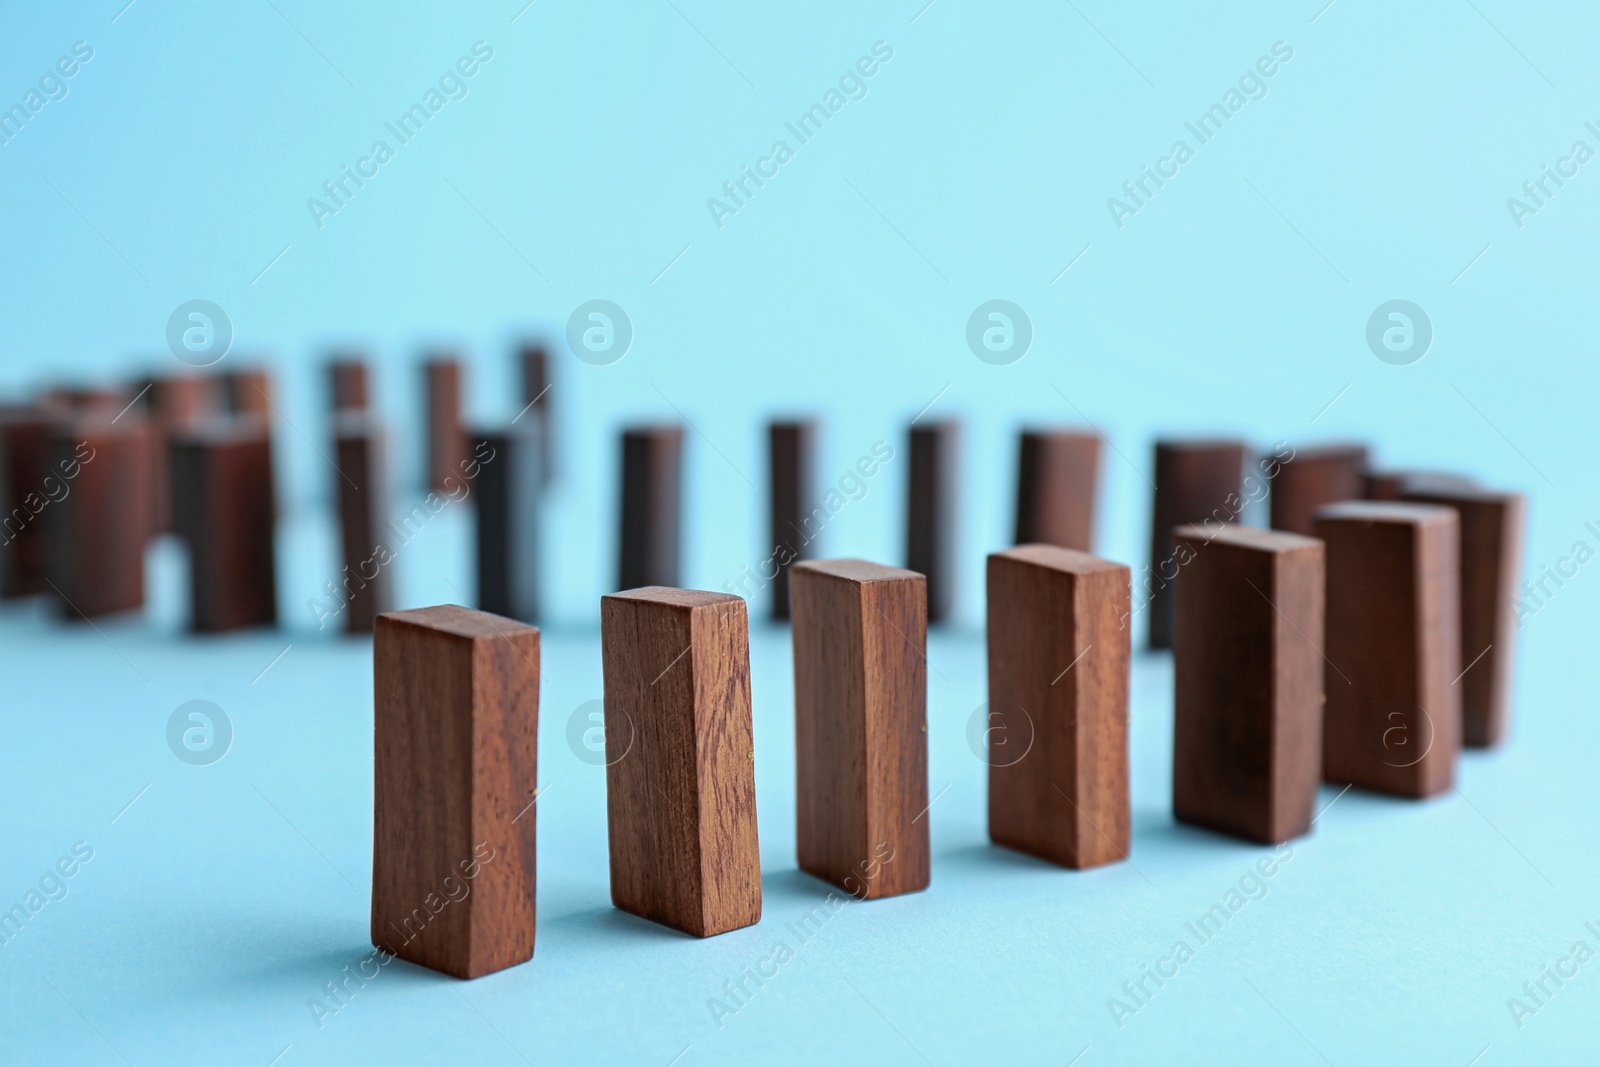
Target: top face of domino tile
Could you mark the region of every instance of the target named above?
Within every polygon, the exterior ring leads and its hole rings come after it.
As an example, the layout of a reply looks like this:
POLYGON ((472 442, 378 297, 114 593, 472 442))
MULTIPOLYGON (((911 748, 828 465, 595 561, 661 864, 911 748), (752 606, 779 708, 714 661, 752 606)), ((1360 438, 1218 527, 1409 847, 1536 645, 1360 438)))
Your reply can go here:
POLYGON ((689 610, 726 605, 731 603, 744 604, 743 598, 730 594, 708 591, 659 586, 647 586, 618 592, 603 596, 601 601, 629 601, 649 603, 689 610))
POLYGON ((807 571, 823 576, 845 580, 857 585, 913 579, 924 580, 925 576, 916 571, 877 563, 856 558, 840 558, 836 559, 796 562, 791 569, 791 574, 796 571, 807 571))
POLYGON ((1322 542, 1316 538, 1289 532, 1250 527, 1235 523, 1226 523, 1211 527, 1200 525, 1188 525, 1176 527, 1173 538, 1206 543, 1218 543, 1230 546, 1267 552, 1283 552, 1320 546, 1322 542))
POLYGON ((1495 504, 1505 505, 1519 502, 1525 498, 1524 494, 1516 491, 1498 490, 1475 485, 1464 485, 1418 480, 1403 486, 1400 491, 1402 500, 1409 503, 1424 504, 1430 503, 1495 504))
POLYGON ((516 620, 451 604, 384 613, 378 616, 378 624, 404 624, 426 628, 448 635, 471 640, 520 636, 527 633, 537 633, 537 628, 516 620))
POLYGON ((1226 452, 1246 447, 1246 442, 1240 438, 1217 437, 1196 437, 1192 438, 1164 438, 1154 442, 1158 450, 1190 453, 1226 452))
POLYGON ((1384 501, 1345 501, 1319 508, 1315 517, 1317 522, 1330 521, 1424 525, 1456 522, 1455 510, 1447 506, 1384 501))
POLYGON ((1004 560, 1042 567, 1069 574, 1087 574, 1111 571, 1127 571, 1128 567, 1124 564, 1114 562, 1089 553, 1048 544, 1028 544, 990 554, 990 560, 1004 560))

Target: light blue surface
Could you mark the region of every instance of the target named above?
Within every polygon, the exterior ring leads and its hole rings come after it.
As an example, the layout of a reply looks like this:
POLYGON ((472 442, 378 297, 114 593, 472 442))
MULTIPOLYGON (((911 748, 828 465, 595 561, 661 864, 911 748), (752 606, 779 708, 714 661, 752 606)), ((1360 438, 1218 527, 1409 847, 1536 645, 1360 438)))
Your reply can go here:
MULTIPOLYGON (((111 3, 7 14, 0 37, 0 102, 18 101, 80 39, 95 54, 0 152, 7 318, 0 387, 176 366, 163 340, 170 311, 196 297, 224 306, 238 332, 233 355, 274 359, 283 413, 282 632, 199 641, 182 636, 178 559, 158 548, 149 618, 66 629, 23 607, 0 610, 5 745, 0 748, 0 902, 18 901, 79 840, 95 853, 0 953, 0 1063, 71 1063, 576 1063, 916 1062, 1121 1063, 1520 1063, 1595 1058, 1600 964, 1589 962, 1518 1028, 1506 1004, 1581 939, 1600 951, 1595 853, 1594 575, 1578 569, 1522 628, 1515 735, 1504 751, 1463 758, 1459 794, 1421 805, 1347 793, 1252 900, 1119 1030, 1107 1006, 1267 852, 1172 825, 1169 812, 1170 660, 1139 655, 1132 680, 1133 864, 1068 873, 987 847, 981 762, 966 748, 966 721, 983 698, 981 556, 1007 542, 1018 424, 1091 418, 1109 435, 1098 543, 1108 557, 1143 562, 1151 438, 1160 431, 1239 431, 1262 443, 1365 436, 1388 464, 1449 466, 1531 492, 1528 571, 1557 567, 1600 516, 1592 454, 1597 163, 1587 163, 1519 226, 1506 202, 1582 142, 1600 151, 1592 8, 1503 2, 1150 5, 831 4, 784 11, 694 2, 402 5, 111 3), (820 476, 832 480, 929 403, 967 421, 958 626, 930 641, 930 755, 935 882, 926 894, 845 907, 719 1030, 707 1007, 827 892, 794 870, 790 673, 785 632, 757 629, 752 644, 766 919, 756 927, 698 943, 613 912, 607 901, 602 774, 566 748, 567 715, 600 694, 596 601, 612 582, 618 426, 635 417, 690 417, 684 577, 713 589, 765 558, 761 421, 772 411, 817 410, 827 421, 820 476), (548 509, 550 611, 542 698, 539 941, 531 964, 465 984, 394 963, 319 1029, 306 1002, 365 954, 370 853, 370 647, 317 633, 305 603, 335 571, 319 360, 335 341, 371 345, 404 481, 416 481, 419 350, 450 342, 470 353, 473 415, 504 420, 516 411, 508 347, 530 330, 559 338, 571 310, 594 298, 623 306, 637 334, 625 359, 601 368, 564 357, 556 369, 564 477, 548 509), (305 205, 480 40, 494 57, 320 230, 305 205), (894 57, 719 230, 705 204, 881 40, 894 57), (1106 204, 1279 43, 1294 56, 1119 229, 1106 204), (224 707, 236 734, 222 762, 192 768, 166 749, 167 717, 192 698, 224 707), (967 316, 994 298, 1025 309, 1035 338, 1021 362, 993 367, 967 349, 967 316), (1394 367, 1367 348, 1368 316, 1395 298, 1421 305, 1435 332, 1425 359, 1394 367)), ((452 505, 398 559, 403 605, 459 600, 469 588, 469 511, 452 505)), ((899 561, 905 469, 898 454, 826 527, 822 551, 899 561)))

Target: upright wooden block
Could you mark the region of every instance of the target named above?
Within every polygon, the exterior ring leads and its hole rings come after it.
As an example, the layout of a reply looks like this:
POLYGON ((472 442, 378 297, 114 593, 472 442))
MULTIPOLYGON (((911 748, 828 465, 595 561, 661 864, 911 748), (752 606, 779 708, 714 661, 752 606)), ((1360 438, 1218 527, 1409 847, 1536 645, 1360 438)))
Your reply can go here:
POLYGON ((374 829, 371 939, 374 944, 408 961, 459 978, 475 978, 531 959, 535 943, 537 742, 540 631, 521 623, 450 604, 378 616, 374 644, 374 829))
POLYGON ((954 597, 960 422, 947 420, 910 425, 909 436, 908 509, 906 553, 907 568, 927 576, 928 618, 933 623, 949 617, 954 597))
POLYGON ((862 899, 919 891, 929 884, 928 768, 926 708, 926 583, 919 573, 854 559, 798 563, 792 571, 798 850, 801 869, 862 899))
POLYGON ((623 431, 622 453, 618 588, 623 590, 648 586, 675 587, 678 581, 680 525, 681 479, 683 431, 678 425, 637 426, 623 431))
POLYGON ((1460 601, 1461 673, 1459 681, 1463 713, 1463 743, 1477 748, 1500 744, 1508 731, 1517 626, 1514 606, 1519 596, 1527 499, 1520 493, 1416 483, 1401 498, 1409 502, 1450 506, 1456 510, 1460 525, 1460 601))
POLYGON ((468 445, 462 417, 463 369, 461 362, 455 356, 438 356, 427 361, 424 366, 427 437, 427 487, 441 491, 447 490, 467 456, 468 445))
POLYGON ((1326 544, 1327 603, 1323 769, 1324 779, 1408 797, 1425 797, 1451 788, 1461 729, 1461 690, 1452 683, 1459 673, 1459 520, 1452 508, 1403 503, 1353 502, 1329 506, 1319 513, 1314 531, 1326 544))
POLYGON ((1069 867, 1086 868, 1126 858, 1130 837, 1127 726, 1131 634, 1124 624, 1131 597, 1129 568, 1078 551, 1051 546, 1028 545, 989 555, 987 564, 989 736, 1003 730, 1007 748, 989 747, 989 834, 996 843, 1069 867))
POLYGON ((778 620, 789 618, 791 601, 790 576, 793 563, 810 557, 809 544, 815 532, 809 529, 810 509, 814 491, 815 449, 817 425, 814 420, 768 422, 769 488, 769 543, 772 547, 772 563, 778 574, 772 581, 771 617, 778 620))
POLYGON ((229 410, 233 415, 256 419, 269 426, 273 410, 273 390, 270 372, 263 366, 244 366, 225 372, 223 377, 229 410))
POLYGON ((174 434, 223 414, 226 399, 220 378, 193 374, 154 376, 141 385, 149 387, 143 392, 146 414, 153 428, 155 440, 151 453, 152 463, 152 534, 159 534, 173 531, 175 511, 171 496, 170 447, 174 434))
POLYGON ((1181 525, 1213 525, 1237 522, 1243 502, 1243 479, 1247 446, 1240 440, 1158 440, 1155 446, 1155 484, 1149 572, 1144 576, 1148 586, 1148 645, 1152 648, 1171 648, 1174 623, 1174 585, 1182 571, 1174 557, 1173 529, 1181 525))
POLYGON ((358 408, 343 409, 335 421, 335 460, 338 470, 333 483, 337 495, 345 596, 344 626, 346 633, 372 633, 377 617, 392 608, 391 551, 378 539, 386 503, 385 440, 380 423, 358 408))
POLYGON ((108 421, 117 415, 134 399, 134 395, 123 384, 81 384, 54 387, 43 391, 39 399, 40 404, 67 416, 102 416, 108 421))
POLYGON ((335 413, 353 410, 366 411, 369 406, 369 368, 365 357, 354 353, 336 355, 327 365, 330 410, 335 413))
POLYGON ((1311 535, 1316 513, 1321 507, 1342 501, 1363 499, 1365 489, 1364 480, 1368 451, 1365 445, 1352 444, 1300 449, 1287 459, 1279 459, 1277 473, 1271 482, 1270 499, 1270 522, 1273 529, 1305 535, 1311 535))
POLYGON ((1457 473, 1433 470, 1392 470, 1384 471, 1368 470, 1363 473, 1363 495, 1365 499, 1385 501, 1401 500, 1408 491, 1472 489, 1476 484, 1473 479, 1457 473))
POLYGON ((150 520, 153 434, 149 425, 133 411, 120 417, 102 410, 92 414, 68 418, 52 427, 46 450, 46 468, 62 474, 68 490, 45 509, 48 547, 48 580, 60 601, 61 610, 68 618, 89 618, 141 608, 144 602, 143 564, 150 520))
POLYGON ((198 632, 217 632, 276 623, 275 515, 270 434, 258 418, 216 420, 177 434, 171 443, 174 500, 179 504, 174 526, 188 544, 190 556, 191 628, 198 632))
POLYGON ((1020 435, 1015 533, 1014 544, 1045 543, 1087 552, 1092 549, 1100 446, 1100 438, 1096 433, 1062 430, 1024 430, 1020 435))
POLYGON ((478 431, 474 437, 474 455, 493 457, 481 464, 473 495, 476 505, 477 592, 479 606, 484 610, 529 622, 538 619, 538 524, 541 484, 541 460, 537 425, 523 420, 502 429, 478 431))
POLYGON ((68 480, 50 466, 48 442, 57 417, 41 405, 0 405, 0 597, 9 598, 34 595, 48 591, 49 542, 47 509, 72 489, 68 480))
POLYGON ((602 648, 606 713, 607 798, 612 900, 616 907, 702 938, 755 923, 761 916, 761 888, 755 800, 746 606, 738 596, 651 586, 602 597, 602 648))
POLYGON ((1324 545, 1311 537, 1228 524, 1212 530, 1190 525, 1176 528, 1175 545, 1184 563, 1184 579, 1177 592, 1174 643, 1174 813, 1179 820, 1264 843, 1279 843, 1310 831, 1320 778, 1323 694, 1324 545))
POLYGON ((551 363, 548 351, 541 343, 531 343, 523 346, 518 354, 523 406, 531 405, 532 409, 525 417, 531 418, 537 427, 538 444, 541 461, 541 484, 550 485, 555 479, 554 450, 554 406, 552 402, 551 387, 553 383, 551 363))

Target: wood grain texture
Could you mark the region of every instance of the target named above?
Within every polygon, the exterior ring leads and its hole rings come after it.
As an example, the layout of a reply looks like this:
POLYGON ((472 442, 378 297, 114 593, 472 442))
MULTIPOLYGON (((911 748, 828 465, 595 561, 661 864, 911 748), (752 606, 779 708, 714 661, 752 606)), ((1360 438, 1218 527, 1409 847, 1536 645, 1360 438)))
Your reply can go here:
POLYGON ((171 441, 172 486, 177 509, 174 526, 189 546, 191 607, 190 628, 197 632, 218 632, 276 623, 275 519, 271 439, 264 423, 255 417, 212 421, 177 433, 171 441))
POLYGON ((756 923, 761 915, 761 884, 755 801, 746 602, 735 596, 689 590, 649 587, 602 597, 602 649, 605 695, 608 820, 612 901, 616 907, 702 938, 756 923))
POLYGON ((1461 676, 1459 682, 1463 713, 1462 743, 1475 747, 1490 747, 1504 740, 1510 724, 1511 688, 1518 623, 1514 609, 1520 593, 1527 499, 1520 493, 1413 483, 1400 498, 1408 502, 1449 506, 1457 512, 1460 525, 1460 594, 1461 676))
POLYGON ((909 456, 906 567, 927 577, 928 615, 930 623, 947 619, 953 606, 955 579, 955 548, 961 426, 956 420, 920 422, 909 427, 909 456))
POLYGON ((369 406, 369 366, 365 357, 355 353, 341 353, 330 359, 327 365, 329 400, 329 410, 335 414, 346 411, 366 411, 369 406))
POLYGON ((675 587, 678 583, 683 437, 681 425, 656 425, 627 428, 622 435, 618 588, 623 590, 650 586, 675 587))
POLYGON ((551 390, 553 382, 551 359, 545 345, 538 343, 530 343, 522 346, 518 354, 523 412, 520 418, 531 419, 535 423, 541 462, 541 484, 548 486, 556 480, 556 461, 555 407, 551 390))
POLYGON ((1270 524, 1273 529, 1309 536, 1312 531, 1317 510, 1326 505, 1346 500, 1363 499, 1365 492, 1363 473, 1367 466, 1368 450, 1364 444, 1344 444, 1297 449, 1291 457, 1278 459, 1277 473, 1270 483, 1270 524))
POLYGON ((63 491, 70 492, 70 483, 63 481, 61 472, 50 467, 48 441, 57 416, 41 404, 0 405, 0 597, 9 598, 36 595, 48 591, 49 529, 46 513, 63 491))
POLYGON ((1360 502, 1332 505, 1318 514, 1315 531, 1326 544, 1327 597, 1323 773, 1325 780, 1410 797, 1427 797, 1452 787, 1461 729, 1461 689, 1452 682, 1460 673, 1459 599, 1459 521, 1453 508, 1388 502, 1360 502))
POLYGON ((473 978, 529 960, 535 944, 537 742, 540 672, 540 631, 515 621, 453 605, 382 614, 377 620, 374 643, 374 806, 371 942, 408 961, 460 978, 473 978))
POLYGON ((776 620, 789 619, 791 611, 790 573, 795 561, 809 558, 812 536, 808 536, 810 511, 813 502, 817 424, 815 420, 771 421, 767 426, 769 469, 769 544, 772 548, 772 565, 778 569, 772 581, 771 617, 776 620))
POLYGON ((1046 543, 1087 552, 1092 551, 1100 451, 1099 434, 1069 430, 1025 430, 1020 433, 1016 514, 1014 544, 1046 543))
POLYGON ((1142 578, 1149 586, 1147 642, 1150 648, 1171 648, 1174 623, 1174 584, 1181 576, 1181 568, 1174 565, 1172 532, 1178 525, 1236 523, 1243 497, 1244 465, 1248 447, 1240 440, 1159 440, 1155 446, 1155 483, 1149 572, 1142 578))
POLYGON ((463 421, 462 407, 464 370, 460 360, 452 355, 439 355, 424 362, 424 387, 427 436, 427 488, 439 491, 447 490, 451 484, 450 479, 458 477, 462 464, 468 457, 468 443, 463 421))
POLYGON ((923 575, 854 558, 798 563, 791 572, 796 739, 797 837, 799 868, 864 900, 922 890, 930 883, 926 698, 926 587, 923 575))
POLYGON ((1471 489, 1476 485, 1474 480, 1464 475, 1446 471, 1413 469, 1409 470, 1369 470, 1363 473, 1363 495, 1365 499, 1384 501, 1401 500, 1408 491, 1471 489))
POLYGON ((1321 742, 1324 687, 1324 545, 1314 538, 1229 524, 1213 528, 1182 526, 1173 534, 1185 577, 1177 589, 1174 643, 1173 806, 1178 820, 1263 843, 1278 843, 1309 832, 1322 775, 1321 742))
POLYGON ((537 425, 524 419, 504 428, 478 431, 473 436, 474 455, 488 457, 481 465, 473 492, 476 508, 477 597, 480 609, 529 622, 538 619, 539 605, 539 516, 542 481, 539 431, 537 425))
POLYGON ((144 552, 150 527, 153 433, 149 424, 132 411, 116 420, 116 412, 101 410, 93 414, 70 417, 52 427, 47 445, 46 464, 51 472, 62 475, 67 491, 44 510, 48 547, 48 581, 59 600, 62 612, 69 618, 90 618, 141 608, 144 602, 144 552))
POLYGON ((1130 837, 1127 730, 1130 633, 1124 622, 1130 606, 1130 572, 1126 566, 1057 546, 1029 545, 989 555, 987 567, 988 615, 988 825, 993 842, 1067 867, 1086 868, 1126 858, 1130 837))
POLYGON ((387 501, 385 439, 380 423, 358 408, 344 409, 335 419, 335 462, 339 472, 333 477, 339 516, 343 583, 347 602, 344 614, 344 630, 353 634, 372 633, 377 616, 392 609, 393 585, 390 553, 386 545, 381 546, 379 534, 387 501))

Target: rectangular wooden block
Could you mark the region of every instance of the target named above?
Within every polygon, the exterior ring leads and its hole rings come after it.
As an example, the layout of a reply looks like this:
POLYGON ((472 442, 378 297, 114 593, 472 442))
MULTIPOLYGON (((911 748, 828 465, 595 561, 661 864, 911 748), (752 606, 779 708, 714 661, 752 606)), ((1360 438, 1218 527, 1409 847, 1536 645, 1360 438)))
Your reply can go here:
POLYGON ((487 611, 530 622, 539 618, 538 525, 542 476, 537 425, 524 419, 502 429, 477 431, 474 437, 474 455, 491 457, 481 464, 473 494, 476 504, 477 591, 479 607, 487 611))
POLYGON ((754 782, 746 603, 739 596, 650 586, 601 598, 606 731, 607 797, 612 901, 618 908, 703 938, 756 923, 761 915, 761 887, 754 782))
POLYGON ((1346 500, 1361 500, 1365 494, 1364 474, 1367 464, 1368 450, 1365 445, 1349 444, 1297 449, 1288 459, 1277 459, 1278 470, 1270 485, 1270 525, 1274 529, 1310 536, 1317 510, 1326 505, 1346 500))
POLYGON ((1123 622, 1130 608, 1130 569, 1075 550, 1031 544, 989 555, 987 567, 988 619, 988 691, 989 835, 994 842, 1068 867, 1085 868, 1126 858, 1130 837, 1127 726, 1131 634, 1123 622))
POLYGON ((540 631, 521 623, 450 604, 378 616, 374 644, 374 805, 372 942, 402 959, 460 978, 473 978, 526 961, 533 955, 535 940, 537 740, 540 670, 540 631))
POLYGON ((252 417, 268 424, 273 411, 273 390, 270 372, 262 366, 244 366, 225 372, 224 379, 229 411, 236 416, 252 417))
POLYGON ((9 598, 34 595, 48 591, 49 530, 46 510, 72 488, 59 471, 50 467, 48 443, 56 417, 42 405, 0 405, 0 597, 9 598))
POLYGON ((555 456, 554 407, 551 393, 552 379, 552 363, 548 351, 543 344, 531 343, 523 346, 518 355, 522 393, 522 405, 533 407, 520 417, 532 420, 536 424, 541 466, 541 484, 551 485, 555 479, 555 456))
POLYGON ((1519 493, 1415 483, 1400 498, 1409 502, 1450 506, 1456 510, 1460 525, 1460 597, 1461 675, 1459 681, 1463 713, 1463 744, 1486 748, 1500 743, 1508 733, 1517 626, 1514 607, 1520 592, 1527 499, 1519 493))
POLYGON ((335 419, 335 461, 338 471, 333 484, 337 495, 343 569, 343 585, 348 599, 343 618, 346 633, 359 634, 372 633, 377 616, 391 609, 393 580, 389 547, 379 544, 386 498, 385 436, 377 421, 358 408, 346 408, 335 419))
POLYGON ((222 380, 214 376, 193 374, 154 376, 142 384, 144 411, 153 428, 155 440, 152 450, 152 534, 172 532, 175 512, 171 496, 170 446, 173 434, 223 414, 225 404, 222 380))
POLYGON ((427 488, 440 491, 448 490, 468 454, 468 444, 463 422, 462 408, 464 371, 460 360, 453 356, 437 356, 424 363, 424 383, 427 436, 427 488))
POLYGON ((1263 843, 1279 843, 1310 831, 1321 774, 1321 742, 1324 683, 1324 545, 1314 538, 1229 524, 1213 529, 1185 525, 1174 532, 1176 551, 1185 558, 1183 581, 1177 592, 1174 643, 1174 814, 1179 820, 1263 843))
POLYGON ((862 899, 923 890, 930 882, 926 700, 926 578, 914 572, 854 559, 798 563, 792 571, 798 850, 801 869, 862 899))
POLYGON ((1451 787, 1461 731, 1461 689, 1452 683, 1459 673, 1459 520, 1452 508, 1387 502, 1355 502, 1333 505, 1320 511, 1314 531, 1325 542, 1327 597, 1323 773, 1325 780, 1410 797, 1428 797, 1451 787))
POLYGON ((1171 648, 1174 623, 1174 585, 1182 573, 1174 558, 1172 531, 1179 525, 1213 525, 1237 522, 1243 498, 1244 465, 1248 446, 1241 440, 1159 440, 1155 446, 1155 484, 1149 572, 1143 577, 1148 586, 1148 645, 1152 648, 1171 648))
POLYGON ((780 620, 789 618, 791 610, 790 572, 795 562, 810 557, 809 545, 815 530, 808 533, 811 503, 813 499, 817 423, 813 420, 768 422, 769 485, 769 542, 773 552, 772 561, 778 573, 772 582, 771 618, 780 620))
POLYGON ((906 567, 927 577, 928 617, 932 623, 949 617, 954 597, 960 422, 947 420, 913 424, 909 429, 908 509, 906 567))
POLYGON ((1436 470, 1368 470, 1363 473, 1363 497, 1370 500, 1393 501, 1402 499, 1405 493, 1413 489, 1423 491, 1434 489, 1449 490, 1474 488, 1476 484, 1471 478, 1456 473, 1436 470))
POLYGON ((1020 434, 1017 498, 1014 544, 1045 543, 1087 552, 1092 550, 1101 438, 1096 433, 1065 430, 1025 430, 1020 434))
POLYGON ((48 548, 48 581, 68 618, 90 618, 142 608, 144 601, 143 557, 150 527, 153 434, 149 425, 133 411, 116 420, 115 413, 105 410, 67 419, 52 427, 46 450, 46 468, 62 476, 66 492, 44 510, 48 548))
POLYGON ((678 583, 683 431, 677 424, 632 427, 623 432, 622 452, 618 588, 623 590, 651 586, 675 587, 678 583))
POLYGON ((330 410, 335 413, 352 410, 365 411, 369 406, 369 370, 367 361, 363 356, 353 353, 336 355, 327 364, 330 410))
POLYGON ((174 500, 179 504, 174 526, 189 546, 191 585, 191 629, 202 633, 276 624, 275 519, 271 441, 264 423, 255 417, 213 421, 178 433, 172 438, 171 455, 174 500))

